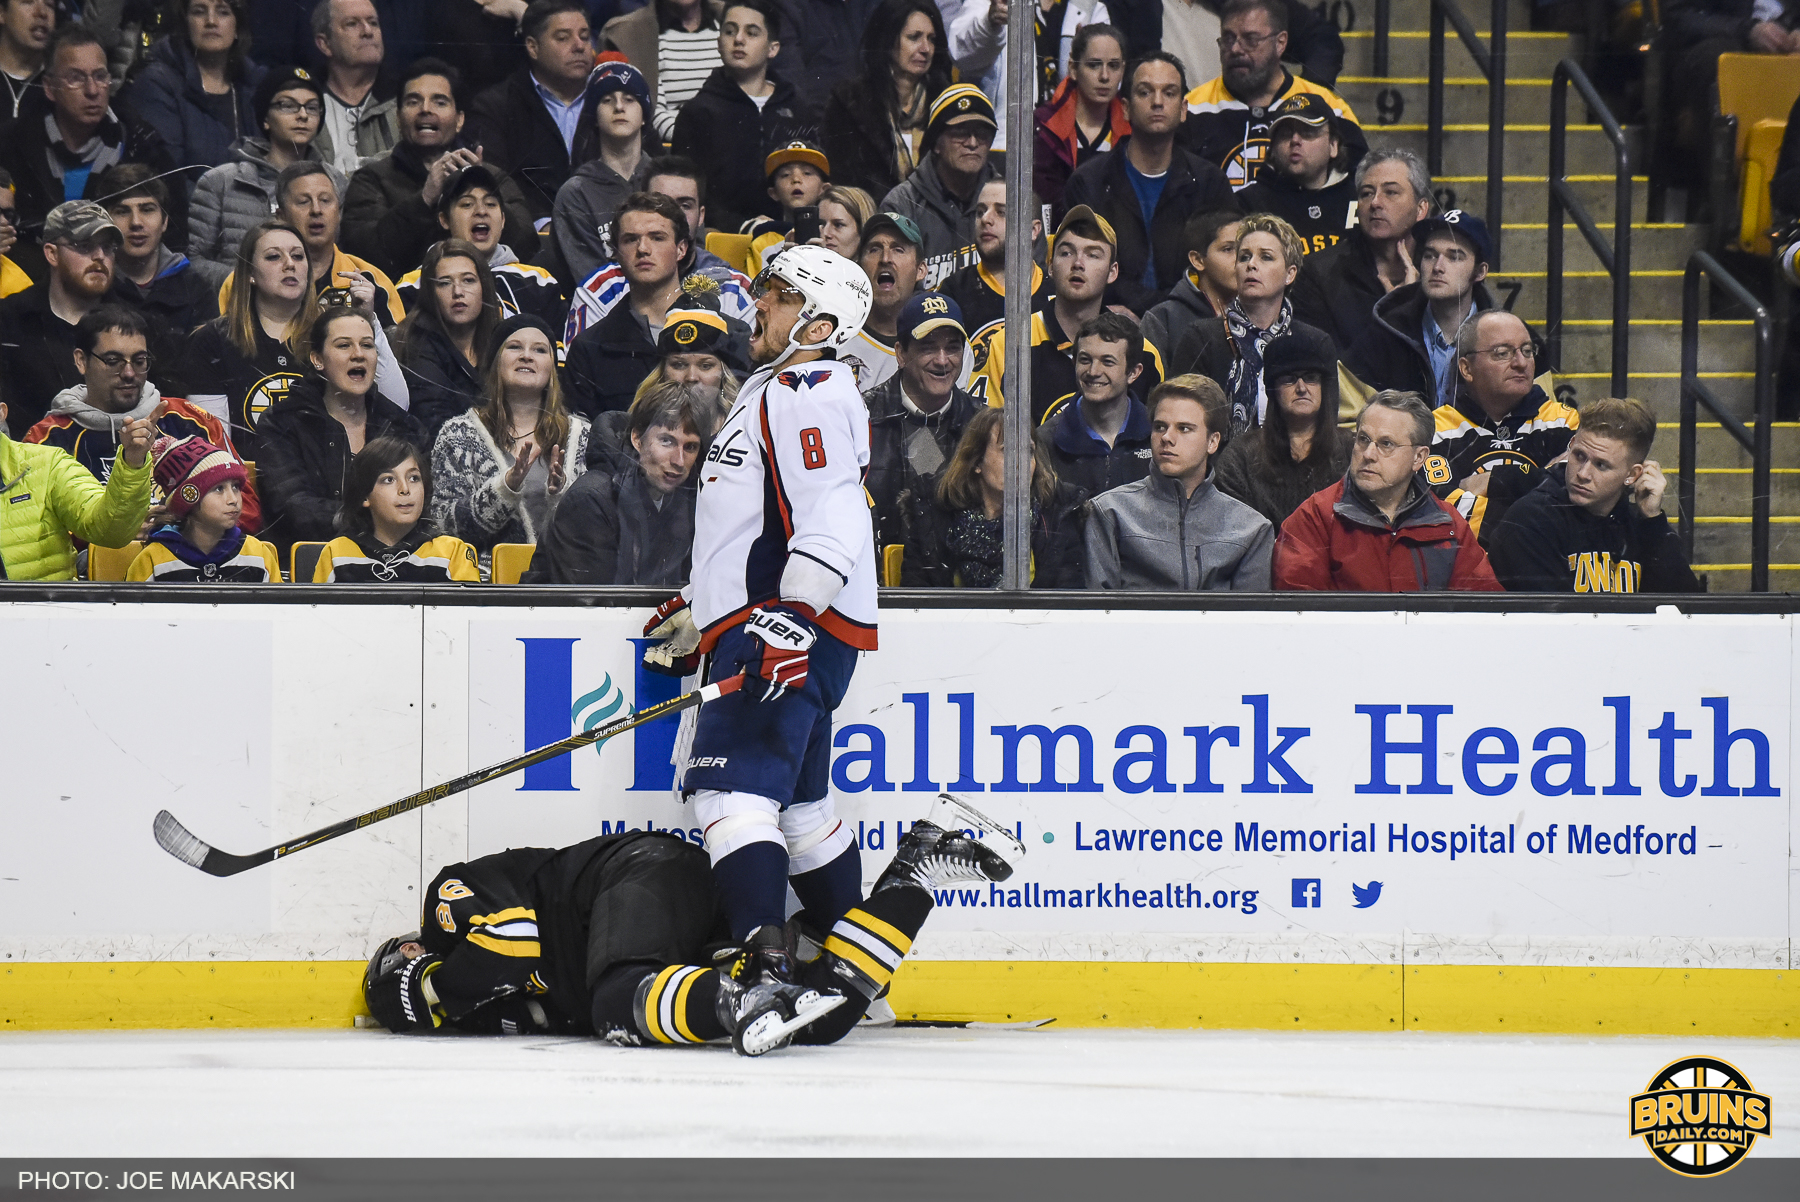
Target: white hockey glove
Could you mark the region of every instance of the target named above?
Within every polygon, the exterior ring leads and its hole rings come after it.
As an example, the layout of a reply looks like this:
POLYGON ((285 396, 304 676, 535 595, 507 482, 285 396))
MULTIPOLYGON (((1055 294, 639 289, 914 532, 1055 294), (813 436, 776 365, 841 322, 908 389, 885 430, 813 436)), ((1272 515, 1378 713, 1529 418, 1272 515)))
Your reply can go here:
POLYGON ((660 674, 681 677, 691 675, 697 670, 700 657, 697 653, 701 634, 693 620, 687 600, 679 593, 659 606, 644 627, 644 636, 664 640, 646 650, 642 659, 646 668, 660 674))

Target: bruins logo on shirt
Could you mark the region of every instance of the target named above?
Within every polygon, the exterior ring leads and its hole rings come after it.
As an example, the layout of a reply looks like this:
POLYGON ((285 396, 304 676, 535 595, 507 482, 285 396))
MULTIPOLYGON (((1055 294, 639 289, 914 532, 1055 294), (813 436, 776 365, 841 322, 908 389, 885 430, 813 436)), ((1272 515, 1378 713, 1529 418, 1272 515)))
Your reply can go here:
POLYGON ((253 428, 268 409, 286 398, 292 387, 303 378, 295 372, 276 372, 268 375, 257 381, 246 393, 243 408, 246 426, 253 428))

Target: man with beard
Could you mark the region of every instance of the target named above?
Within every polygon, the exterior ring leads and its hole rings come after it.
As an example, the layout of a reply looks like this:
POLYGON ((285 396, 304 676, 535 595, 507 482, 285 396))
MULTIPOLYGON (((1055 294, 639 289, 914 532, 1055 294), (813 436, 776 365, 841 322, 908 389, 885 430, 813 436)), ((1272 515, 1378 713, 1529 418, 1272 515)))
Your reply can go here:
POLYGON ((1295 94, 1312 94, 1321 97, 1340 121, 1339 133, 1348 166, 1353 166, 1367 149, 1367 140, 1350 105, 1329 88, 1290 74, 1280 61, 1288 43, 1288 13, 1281 0, 1227 0, 1221 9, 1221 75, 1194 88, 1187 96, 1186 144, 1199 156, 1222 167, 1234 188, 1241 189, 1253 181, 1269 155, 1272 122, 1279 102, 1295 94))
MULTIPOLYGON (((976 197, 975 244, 979 261, 955 272, 941 284, 938 290, 958 304, 965 328, 977 333, 991 323, 1004 320, 1007 213, 1005 180, 995 178, 983 185, 976 197)), ((1049 279, 1035 261, 1031 268, 1030 310, 1037 311, 1050 301, 1049 279)), ((1030 198, 1031 244, 1035 247, 1042 237, 1041 203, 1034 193, 1030 198)))
POLYGON ((77 347, 77 322, 100 305, 113 285, 116 257, 124 239, 105 207, 91 201, 69 201, 52 208, 45 222, 42 255, 49 268, 48 281, 0 300, 0 372, 4 372, 10 431, 19 438, 45 415, 55 394, 85 381, 73 358, 77 347))
POLYGON ((1305 93, 1290 96, 1278 104, 1271 130, 1271 152, 1262 172, 1237 198, 1246 213, 1268 212, 1285 219, 1301 237, 1303 248, 1308 255, 1331 248, 1357 223, 1356 182, 1340 163, 1343 157, 1337 119, 1321 96, 1305 93))

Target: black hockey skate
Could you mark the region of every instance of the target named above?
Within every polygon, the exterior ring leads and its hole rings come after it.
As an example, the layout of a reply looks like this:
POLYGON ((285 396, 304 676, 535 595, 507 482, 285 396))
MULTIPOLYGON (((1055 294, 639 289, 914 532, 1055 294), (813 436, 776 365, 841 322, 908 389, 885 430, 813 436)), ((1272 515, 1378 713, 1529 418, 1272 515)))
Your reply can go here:
POLYGON ((753 933, 744 947, 726 955, 729 962, 721 965, 716 1013, 722 1025, 731 1033, 733 1049, 743 1056, 759 1056, 788 1045, 796 1033, 846 1002, 847 996, 793 983, 794 959, 780 928, 764 927, 753 933))
POLYGON ((961 799, 947 793, 940 794, 926 819, 917 822, 898 844, 894 858, 875 885, 875 891, 906 885, 929 890, 958 882, 1004 882, 1013 874, 1015 862, 1025 854, 1025 846, 1008 830, 961 799), (994 845, 969 837, 964 828, 979 829, 994 845))

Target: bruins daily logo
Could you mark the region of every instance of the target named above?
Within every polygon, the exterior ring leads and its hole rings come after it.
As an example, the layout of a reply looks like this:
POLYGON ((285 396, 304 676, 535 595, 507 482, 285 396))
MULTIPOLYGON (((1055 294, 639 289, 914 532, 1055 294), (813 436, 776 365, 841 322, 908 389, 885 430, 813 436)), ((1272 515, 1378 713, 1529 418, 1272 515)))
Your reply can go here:
POLYGON ((1630 1099, 1630 1135, 1643 1138, 1649 1151, 1670 1170, 1687 1177, 1711 1177, 1730 1171, 1747 1155, 1759 1135, 1771 1135, 1771 1108, 1769 1096, 1755 1092, 1748 1078, 1729 1063, 1712 1057, 1697 1056, 1678 1059, 1656 1072, 1643 1093, 1630 1099))
POLYGON ((289 372, 277 372, 266 376, 255 383, 247 392, 244 403, 244 410, 248 425, 253 428, 268 409, 286 398, 292 387, 301 380, 300 374, 289 372))

